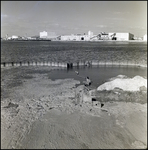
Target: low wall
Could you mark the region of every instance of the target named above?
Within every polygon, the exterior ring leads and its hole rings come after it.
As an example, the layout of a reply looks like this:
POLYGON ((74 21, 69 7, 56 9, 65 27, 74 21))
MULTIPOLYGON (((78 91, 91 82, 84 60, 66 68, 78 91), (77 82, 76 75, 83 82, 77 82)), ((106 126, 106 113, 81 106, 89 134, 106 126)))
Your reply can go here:
POLYGON ((143 65, 135 62, 125 61, 127 62, 111 61, 100 61, 94 60, 92 61, 87 61, 71 62, 66 63, 64 62, 2 62, 1 64, 1 68, 7 67, 11 67, 26 66, 46 66, 57 67, 68 68, 68 69, 70 68, 82 66, 130 66, 143 67, 147 67, 147 65, 143 65))

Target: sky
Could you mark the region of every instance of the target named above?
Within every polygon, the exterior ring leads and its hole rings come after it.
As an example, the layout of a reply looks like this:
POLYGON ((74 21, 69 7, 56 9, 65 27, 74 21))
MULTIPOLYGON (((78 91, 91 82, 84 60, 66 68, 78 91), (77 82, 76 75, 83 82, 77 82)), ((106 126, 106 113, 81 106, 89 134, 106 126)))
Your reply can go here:
POLYGON ((83 34, 88 34, 88 31, 92 31, 94 34, 98 34, 101 32, 107 32, 105 33, 114 32, 128 32, 134 34, 135 37, 143 37, 147 32, 147 1, 1 1, 1 37, 5 37, 7 33, 9 37, 10 36, 14 35, 23 36, 30 36, 39 35, 39 32, 46 31, 51 34, 55 33, 57 35, 83 34))

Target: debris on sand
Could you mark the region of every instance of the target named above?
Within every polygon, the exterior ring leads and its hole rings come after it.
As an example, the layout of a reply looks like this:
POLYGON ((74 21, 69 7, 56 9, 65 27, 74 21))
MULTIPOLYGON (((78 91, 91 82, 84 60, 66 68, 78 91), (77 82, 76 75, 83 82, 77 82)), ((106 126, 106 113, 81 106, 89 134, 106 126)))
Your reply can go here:
POLYGON ((4 106, 4 108, 7 108, 14 107, 16 108, 20 105, 9 102, 8 106, 4 106))

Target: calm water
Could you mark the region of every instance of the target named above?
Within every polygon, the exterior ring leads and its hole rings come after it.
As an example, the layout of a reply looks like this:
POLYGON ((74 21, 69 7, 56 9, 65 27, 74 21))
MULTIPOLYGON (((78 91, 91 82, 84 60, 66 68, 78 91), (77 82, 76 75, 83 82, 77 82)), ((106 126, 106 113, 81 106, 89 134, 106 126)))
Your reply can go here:
POLYGON ((147 78, 147 69, 145 68, 141 68, 124 66, 120 67, 116 66, 105 67, 101 66, 94 66, 92 67, 86 67, 76 68, 76 67, 72 69, 68 70, 55 70, 51 71, 48 75, 52 80, 59 79, 74 78, 72 79, 80 80, 81 84, 82 84, 85 79, 83 79, 87 76, 89 76, 92 81, 93 81, 92 84, 93 87, 97 87, 108 80, 109 79, 118 75, 126 75, 126 76, 131 78, 137 75, 141 76, 145 78, 147 78), (74 72, 77 71, 79 72, 79 76, 74 72))
MULTIPOLYGON (((57 41, 52 42, 46 41, 2 41, 1 46, 1 62, 9 62, 32 61, 42 61, 65 62, 76 62, 82 60, 119 60, 123 61, 126 60, 137 61, 145 63, 147 62, 147 42, 141 42, 137 43, 133 42, 80 42, 55 42, 57 41)), ((71 70, 55 70, 51 71, 48 75, 52 80, 58 79, 73 78, 82 82, 84 79, 76 75, 75 70, 79 71, 80 76, 84 77, 89 76, 93 82, 93 86, 97 87, 104 82, 110 78, 119 75, 125 75, 129 77, 133 77, 137 75, 144 76, 142 77, 147 77, 147 68, 123 67, 83 67, 81 68, 74 68, 71 70)))

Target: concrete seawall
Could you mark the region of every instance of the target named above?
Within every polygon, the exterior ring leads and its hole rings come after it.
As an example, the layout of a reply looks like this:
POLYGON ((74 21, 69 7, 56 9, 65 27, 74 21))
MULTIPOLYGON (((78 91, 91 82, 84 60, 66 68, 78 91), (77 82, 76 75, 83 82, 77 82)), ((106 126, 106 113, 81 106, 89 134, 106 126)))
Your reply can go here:
POLYGON ((2 62, 1 64, 1 68, 9 67, 13 67, 28 66, 47 66, 56 67, 67 68, 67 69, 75 67, 84 66, 89 66, 87 67, 92 66, 130 66, 143 67, 147 67, 147 65, 138 63, 136 61, 134 62, 127 61, 123 62, 115 61, 102 61, 95 60, 91 61, 87 61, 71 62, 66 63, 64 62, 50 62, 46 61, 42 62, 2 62))

